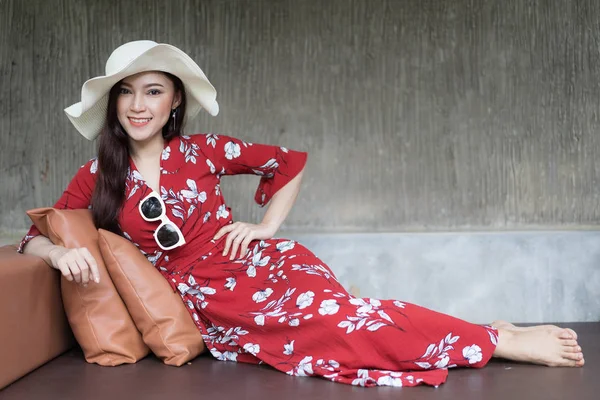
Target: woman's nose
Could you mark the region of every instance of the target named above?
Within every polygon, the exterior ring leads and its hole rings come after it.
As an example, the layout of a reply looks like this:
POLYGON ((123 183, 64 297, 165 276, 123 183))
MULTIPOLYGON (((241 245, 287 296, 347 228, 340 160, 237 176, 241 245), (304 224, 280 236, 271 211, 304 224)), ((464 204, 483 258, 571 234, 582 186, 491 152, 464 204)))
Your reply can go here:
POLYGON ((131 110, 137 112, 142 111, 145 109, 145 105, 143 99, 143 95, 135 94, 137 95, 133 96, 132 102, 130 106, 131 110))

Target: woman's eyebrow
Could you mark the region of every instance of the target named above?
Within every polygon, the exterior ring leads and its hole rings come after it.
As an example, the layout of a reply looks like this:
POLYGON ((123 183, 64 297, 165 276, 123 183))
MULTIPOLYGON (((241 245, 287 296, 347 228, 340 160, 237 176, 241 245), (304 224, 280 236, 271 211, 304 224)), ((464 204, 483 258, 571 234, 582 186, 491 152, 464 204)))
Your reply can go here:
MULTIPOLYGON (((156 86, 165 87, 162 84, 158 83, 151 83, 143 86, 143 88, 147 88, 149 87, 156 86)), ((124 86, 133 87, 130 84, 123 82, 122 85, 124 86)))

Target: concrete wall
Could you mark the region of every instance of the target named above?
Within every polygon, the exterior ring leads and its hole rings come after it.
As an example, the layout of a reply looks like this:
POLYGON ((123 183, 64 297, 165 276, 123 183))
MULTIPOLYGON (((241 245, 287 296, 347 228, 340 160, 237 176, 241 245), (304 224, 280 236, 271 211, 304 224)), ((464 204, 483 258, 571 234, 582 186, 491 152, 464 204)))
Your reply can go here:
MULTIPOLYGON (((600 3, 594 0, 555 1, 319 0, 187 0, 139 2, 54 0, 32 2, 0 0, 0 150, 0 230, 23 230, 27 224, 25 209, 53 204, 79 165, 94 154, 95 146, 81 138, 61 111, 78 100, 82 82, 103 72, 104 64, 112 49, 126 41, 144 38, 174 44, 189 53, 199 63, 218 90, 222 112, 216 119, 204 114, 187 130, 225 132, 253 141, 275 143, 311 152, 303 193, 285 228, 292 230, 324 231, 489 230, 594 226, 600 217, 599 160, 600 59, 598 49, 600 3)), ((241 220, 257 220, 261 212, 250 202, 256 180, 236 179, 224 190, 241 220)))
MULTIPOLYGON (((78 100, 82 82, 103 72, 105 61, 114 48, 127 41, 146 38, 179 46, 199 63, 219 92, 221 114, 215 119, 203 113, 187 131, 222 132, 255 142, 272 143, 309 151, 310 157, 301 195, 281 232, 303 238, 350 285, 357 285, 363 295, 402 298, 475 320, 504 317, 522 321, 599 319, 598 242, 594 232, 574 234, 554 242, 537 230, 595 230, 599 219, 600 89, 600 2, 593 0, 552 1, 393 0, 153 0, 144 1, 0 0, 0 235, 21 235, 28 225, 24 210, 53 204, 79 166, 95 154, 95 144, 84 140, 69 123, 62 110, 78 100), (535 253, 522 234, 496 233, 486 239, 459 231, 514 231, 534 231, 535 253), (433 282, 461 288, 464 292, 431 291, 431 298, 419 297, 417 291, 433 282), (440 241, 425 233, 399 238, 395 232, 455 231, 440 241), (570 263, 573 279, 565 276, 564 262, 581 253, 586 256, 570 263), (353 232, 379 232, 376 240, 345 234, 353 232), (413 271, 409 281, 414 289, 398 284, 406 271, 413 271), (476 280, 481 285, 460 285, 466 276, 476 280), (463 299, 480 299, 485 295, 490 302, 473 304, 463 299), (523 275, 513 274, 528 265, 538 265, 523 275), (370 257, 365 270, 359 257, 370 257), (399 251, 388 257, 390 245, 399 251), (557 281, 565 288, 559 297, 557 281)), ((263 211, 251 202, 257 178, 232 177, 222 187, 238 220, 259 221, 263 211)))

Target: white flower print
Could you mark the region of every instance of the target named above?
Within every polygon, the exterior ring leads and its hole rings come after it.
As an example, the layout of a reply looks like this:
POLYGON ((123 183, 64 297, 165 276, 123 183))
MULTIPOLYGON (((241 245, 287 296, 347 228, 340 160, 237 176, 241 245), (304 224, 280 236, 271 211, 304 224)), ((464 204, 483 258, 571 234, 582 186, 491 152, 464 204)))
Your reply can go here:
POLYGON ((262 257, 262 251, 259 251, 252 256, 252 259, 250 264, 248 267, 247 271, 246 271, 248 276, 254 278, 256 275, 256 267, 262 267, 266 266, 269 262, 270 260, 270 256, 262 257))
POLYGON ((211 145, 214 149, 216 146, 216 142, 219 138, 217 134, 207 134, 206 137, 206 144, 209 145, 211 145))
POLYGON ((294 327, 299 326, 300 320, 297 318, 292 318, 294 319, 290 319, 288 323, 290 327, 291 326, 294 327))
POLYGON ((435 368, 439 369, 447 367, 448 363, 449 363, 450 359, 448 355, 444 355, 434 364, 435 368))
POLYGON ((98 169, 98 160, 96 159, 95 158, 90 167, 90 173, 95 175, 98 169))
POLYGON ((303 265, 296 264, 292 264, 292 271, 303 271, 310 275, 317 275, 322 277, 328 280, 332 279, 336 281, 338 280, 330 273, 328 269, 321 265, 315 265, 301 264, 303 265))
POLYGON ((204 203, 207 198, 206 192, 203 191, 198 193, 198 189, 195 181, 191 179, 187 179, 186 182, 190 190, 181 190, 181 194, 189 203, 196 202, 204 203))
POLYGON ((277 243, 276 248, 282 253, 292 249, 295 247, 295 241, 291 240, 290 241, 286 241, 277 243))
POLYGON ((375 383, 376 382, 373 378, 369 377, 369 371, 365 369, 358 369, 357 374, 358 378, 352 381, 352 385, 359 386, 366 386, 366 384, 371 382, 375 383))
POLYGON ((260 326, 264 326, 265 319, 265 315, 261 315, 263 314, 255 316, 254 320, 257 325, 260 326))
POLYGON ((311 360, 312 362, 313 357, 311 356, 305 356, 296 367, 286 373, 289 375, 300 376, 310 376, 314 374, 313 370, 311 360))
POLYGON ((252 297, 253 301, 257 303, 263 302, 273 293, 273 289, 269 288, 264 289, 266 290, 260 290, 255 293, 252 297))
POLYGON ((294 344, 295 340, 292 340, 292 341, 286 344, 284 344, 284 349, 283 354, 286 355, 292 355, 294 352, 294 344))
POLYGON ((185 211, 183 205, 184 198, 181 192, 176 193, 172 188, 168 191, 163 187, 161 187, 161 196, 165 203, 172 206, 171 213, 174 217, 181 219, 183 221, 185 221, 185 211))
POLYGON ((279 165, 278 164, 276 160, 277 159, 269 159, 265 164, 261 166, 257 169, 253 169, 253 171, 256 175, 263 176, 270 178, 274 176, 273 172, 271 172, 277 169, 279 165), (265 172, 265 171, 269 171, 269 172, 265 172))
POLYGON ((218 196, 220 193, 220 186, 218 183, 215 187, 215 194, 218 196))
POLYGON ((169 159, 171 150, 169 146, 168 146, 164 149, 163 149, 161 157, 162 160, 167 160, 169 159))
POLYGON ((320 315, 333 315, 337 313, 340 307, 335 299, 332 299, 328 300, 323 300, 320 305, 320 307, 318 311, 320 315))
POLYGON ((203 222, 204 223, 206 223, 209 219, 211 215, 211 212, 209 211, 204 215, 203 222))
MULTIPOLYGON (((495 345, 497 345, 498 334, 497 330, 494 330, 493 332, 490 330, 488 330, 488 334, 490 338, 491 343, 495 345)), ((488 329, 491 329, 491 327, 488 327, 488 329)))
POLYGON ((368 313, 372 312, 374 307, 380 307, 381 305, 380 301, 376 299, 369 299, 369 300, 368 304, 364 299, 360 298, 352 298, 348 301, 352 304, 360 307, 356 310, 358 314, 363 313, 368 313))
POLYGON ((137 191, 140 187, 142 182, 143 182, 143 178, 140 173, 136 170, 134 170, 128 169, 126 187, 130 189, 127 199, 130 199, 137 191))
POLYGON ((283 152, 288 153, 288 149, 285 147, 280 147, 280 148, 283 152))
POLYGON ((218 210, 216 215, 217 219, 226 218, 229 216, 229 212, 227 209, 225 204, 221 204, 223 205, 219 206, 218 210))
POLYGON ((216 171, 216 169, 213 163, 208 159, 206 159, 206 164, 209 166, 211 174, 214 174, 216 171))
POLYGON ((252 354, 253 356, 257 356, 257 355, 260 351, 260 345, 258 344, 246 343, 243 347, 246 352, 252 354))
POLYGON ((218 343, 225 344, 232 346, 236 346, 240 336, 247 335, 248 331, 245 330, 240 327, 232 327, 227 330, 226 331, 224 327, 213 325, 207 329, 207 336, 210 341, 218 343))
POLYGON ((357 307, 356 316, 347 316, 347 321, 341 321, 337 326, 341 328, 347 328, 346 333, 349 334, 355 330, 359 330, 364 327, 369 331, 376 331, 382 327, 396 325, 396 324, 383 309, 379 309, 381 306, 381 302, 376 299, 367 299, 368 301, 362 298, 354 298, 350 297, 349 302, 357 307))
POLYGON ((300 294, 297 299, 296 304, 299 308, 300 309, 304 309, 310 306, 313 302, 315 294, 311 291, 307 291, 307 292, 300 294))
POLYGON ((396 300, 392 303, 396 306, 400 308, 405 308, 405 303, 403 303, 399 301, 396 300))
MULTIPOLYGON (((262 326, 264 325, 266 317, 281 317, 278 322, 281 323, 285 321, 286 317, 287 311, 283 310, 285 304, 290 300, 293 293, 295 292, 296 288, 288 288, 283 296, 278 300, 272 300, 264 307, 258 312, 251 312, 250 315, 254 315, 254 321, 257 325, 262 326)), ((300 314, 296 314, 293 316, 302 315, 300 314)))
POLYGON ((432 368, 433 359, 437 358, 433 365, 436 368, 456 367, 456 364, 448 365, 450 359, 447 352, 455 348, 452 345, 458 341, 460 337, 458 336, 452 336, 451 331, 445 338, 441 339, 439 344, 435 343, 430 344, 423 355, 420 357, 420 361, 414 363, 424 369, 428 369, 432 368))
POLYGON ((183 283, 179 283, 177 286, 179 291, 182 296, 188 294, 196 297, 198 303, 201 308, 205 308, 209 304, 205 299, 205 295, 213 295, 217 292, 214 288, 206 287, 200 287, 196 282, 193 276, 191 274, 188 279, 188 284, 183 283))
POLYGON ((233 277, 228 277, 226 280, 225 288, 231 290, 229 291, 233 291, 236 285, 236 279, 233 277))
POLYGON ((241 154, 241 150, 240 145, 232 141, 231 141, 226 144, 225 145, 225 153, 226 151, 225 157, 230 160, 231 160, 240 156, 241 154))
POLYGON ((221 361, 237 361, 237 353, 229 351, 226 351, 222 353, 214 348, 211 348, 210 351, 212 355, 216 358, 221 361))
POLYGON ((199 154, 198 155, 199 146, 195 143, 189 143, 189 137, 183 136, 181 141, 179 151, 185 155, 185 162, 187 163, 191 161, 194 164, 196 164, 196 158, 199 154))
POLYGON ((147 257, 148 261, 149 261, 155 266, 158 259, 162 256, 163 252, 161 251, 157 251, 152 255, 148 255, 147 257))
POLYGON ((478 345, 474 344, 473 345, 465 347, 462 352, 465 359, 468 359, 469 363, 470 364, 474 364, 481 361, 482 359, 482 354, 481 349, 478 345))
POLYGON ((382 386, 386 386, 401 387, 403 386, 401 378, 398 377, 396 378, 389 375, 386 375, 379 377, 377 381, 377 385, 382 386))
POLYGON ((427 362, 415 362, 415 364, 424 369, 429 369, 431 368, 431 364, 427 362))
POLYGON ((337 361, 333 360, 325 361, 323 359, 319 359, 315 364, 315 366, 317 366, 321 368, 329 371, 332 372, 339 368, 341 366, 340 365, 337 361))

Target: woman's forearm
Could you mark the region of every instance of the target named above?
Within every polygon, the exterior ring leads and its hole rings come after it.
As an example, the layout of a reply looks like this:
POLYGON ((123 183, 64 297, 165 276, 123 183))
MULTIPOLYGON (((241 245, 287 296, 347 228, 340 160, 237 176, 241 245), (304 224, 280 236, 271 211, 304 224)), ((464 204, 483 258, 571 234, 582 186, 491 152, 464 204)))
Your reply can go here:
POLYGON ((277 231, 289 213, 296 200, 299 191, 304 169, 303 169, 288 183, 273 195, 268 208, 261 224, 270 226, 273 230, 273 234, 277 231))
POLYGON ((58 247, 51 242, 47 237, 41 235, 36 237, 26 244, 23 250, 24 254, 28 254, 40 257, 47 263, 50 265, 52 265, 50 254, 52 250, 58 247))

